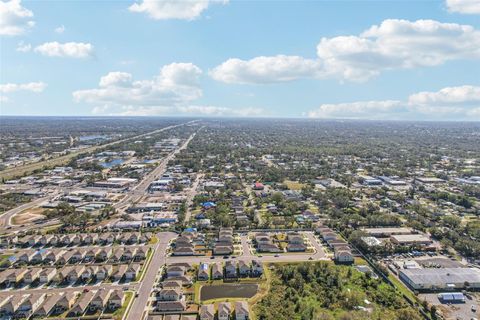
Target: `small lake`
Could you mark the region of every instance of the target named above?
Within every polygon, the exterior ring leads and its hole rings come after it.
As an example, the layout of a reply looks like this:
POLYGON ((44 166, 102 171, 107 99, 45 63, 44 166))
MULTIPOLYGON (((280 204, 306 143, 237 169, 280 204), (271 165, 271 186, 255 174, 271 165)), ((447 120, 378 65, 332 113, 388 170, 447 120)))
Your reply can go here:
POLYGON ((99 163, 102 167, 107 168, 111 168, 115 166, 123 164, 126 161, 123 159, 114 159, 108 162, 101 162, 99 163))
POLYGON ((212 285, 206 285, 201 287, 200 292, 200 299, 203 301, 212 299, 229 298, 251 298, 257 293, 258 289, 258 284, 250 283, 246 283, 244 284, 234 284, 212 285))

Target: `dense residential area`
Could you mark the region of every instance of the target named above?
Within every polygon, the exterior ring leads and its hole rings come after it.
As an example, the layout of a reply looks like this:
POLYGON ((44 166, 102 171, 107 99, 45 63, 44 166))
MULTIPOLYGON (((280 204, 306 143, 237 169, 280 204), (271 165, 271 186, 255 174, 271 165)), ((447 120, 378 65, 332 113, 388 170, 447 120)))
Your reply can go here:
MULTIPOLYGON (((77 152, 52 157, 39 168, 31 170, 30 163, 18 165, 12 177, 12 165, 2 171, 0 227, 0 314, 6 318, 130 319, 475 319, 480 299, 480 163, 479 126, 473 123, 458 126, 448 123, 392 123, 345 121, 170 119, 145 120, 149 132, 131 131, 126 119, 118 119, 113 128, 121 140, 99 140, 77 152)), ((57 135, 55 119, 32 119, 27 125, 38 130, 39 136, 57 135)), ((63 122, 88 135, 103 136, 109 131, 95 129, 88 121, 83 124, 63 122)), ((9 154, 24 146, 12 142, 2 147, 9 154)), ((37 142, 38 152, 49 152, 50 145, 37 142)), ((24 140, 23 136, 7 126, 9 134, 24 140)))

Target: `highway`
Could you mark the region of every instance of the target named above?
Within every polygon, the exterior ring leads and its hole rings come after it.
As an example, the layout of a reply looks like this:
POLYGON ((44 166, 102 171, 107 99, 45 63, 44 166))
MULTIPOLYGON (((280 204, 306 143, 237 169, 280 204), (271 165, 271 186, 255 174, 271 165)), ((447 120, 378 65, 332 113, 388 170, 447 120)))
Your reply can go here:
MULTIPOLYGON (((160 165, 149 174, 134 188, 128 192, 124 199, 114 205, 114 207, 118 209, 129 204, 129 203, 139 199, 145 192, 152 181, 154 180, 165 171, 169 161, 180 151, 187 147, 188 144, 195 135, 195 133, 179 148, 178 148, 161 161, 160 165)), ((23 227, 19 226, 13 226, 11 223, 11 219, 17 214, 25 210, 33 208, 46 201, 49 201, 58 195, 58 193, 53 193, 55 194, 40 198, 15 208, 6 212, 0 216, 0 231, 6 231, 6 227, 10 227, 9 231, 17 231, 21 229, 25 230, 31 227, 39 228, 53 224, 58 223, 58 221, 54 223, 52 221, 41 225, 27 224, 23 227)), ((94 147, 97 148, 104 147, 139 138, 149 135, 161 132, 177 127, 194 123, 199 120, 194 120, 188 122, 159 129, 154 131, 128 138, 112 142, 94 147)))
POLYGON ((162 176, 165 172, 167 168, 168 164, 179 152, 187 147, 191 140, 195 137, 196 133, 193 133, 181 146, 170 153, 167 157, 163 158, 158 166, 151 172, 144 177, 137 185, 127 192, 126 196, 120 201, 115 204, 114 203, 114 207, 120 210, 124 209, 131 204, 136 202, 147 192, 148 188, 152 182, 162 176))
POLYGON ((154 134, 177 127, 197 122, 198 120, 193 120, 188 122, 170 126, 159 129, 149 132, 119 140, 114 141, 104 144, 90 147, 74 152, 69 153, 69 154, 53 158, 38 162, 30 163, 25 165, 7 169, 0 171, 0 178, 9 179, 18 176, 22 176, 42 167, 47 166, 52 166, 59 165, 66 162, 74 157, 87 153, 93 152, 98 149, 125 142, 134 139, 138 139, 150 135, 154 134))

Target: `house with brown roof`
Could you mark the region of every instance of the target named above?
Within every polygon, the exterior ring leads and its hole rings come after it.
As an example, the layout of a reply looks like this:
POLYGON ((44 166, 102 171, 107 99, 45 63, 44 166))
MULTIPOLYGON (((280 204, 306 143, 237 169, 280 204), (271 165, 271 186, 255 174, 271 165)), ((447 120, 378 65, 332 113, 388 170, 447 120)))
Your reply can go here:
POLYGON ((87 310, 87 309, 95 294, 93 291, 89 291, 82 294, 67 315, 72 316, 80 316, 84 314, 87 310))
POLYGON ((24 275, 28 272, 28 269, 14 269, 13 271, 8 274, 5 281, 7 285, 19 283, 23 280, 24 275))
POLYGON ((141 267, 140 264, 139 264, 134 263, 129 265, 125 273, 125 279, 131 281, 135 280, 138 275, 139 275, 141 267))
POLYGON ((98 270, 98 266, 90 266, 86 268, 85 268, 80 277, 80 280, 84 282, 86 282, 92 279, 97 272, 98 270))
POLYGON ((53 311, 56 314, 62 313, 71 308, 75 302, 77 297, 77 293, 71 292, 67 292, 63 294, 62 295, 55 304, 53 311))
POLYGON ((89 310, 94 311, 103 309, 107 306, 108 302, 111 292, 111 290, 107 289, 99 289, 95 294, 89 305, 89 310))
POLYGON ((38 279, 42 270, 42 268, 30 268, 25 274, 23 278, 23 282, 27 284, 31 284, 32 283, 38 279))
POLYGON ((2 306, 2 312, 7 315, 14 315, 17 311, 22 303, 27 297, 26 295, 18 294, 11 296, 7 302, 2 306))
POLYGON ((55 262, 56 265, 63 265, 67 264, 72 256, 73 256, 74 252, 72 251, 67 251, 60 255, 58 256, 56 261, 55 262))
POLYGON ((108 309, 113 310, 120 308, 121 308, 125 300, 125 296, 123 291, 121 290, 113 290, 113 291, 110 295, 108 301, 108 309))
POLYGON ((39 275, 39 282, 42 284, 48 283, 54 279, 57 273, 57 270, 54 268, 45 268, 44 270, 43 268, 39 275))
POLYGON ((27 297, 20 305, 18 309, 15 314, 16 317, 24 318, 28 318, 43 302, 45 299, 46 294, 42 293, 35 293, 27 296, 27 297))
POLYGON ((46 318, 50 313, 53 309, 57 301, 62 297, 58 294, 55 293, 51 295, 45 298, 45 299, 41 304, 33 313, 33 317, 44 318, 46 318))
POLYGON ((112 254, 112 248, 108 247, 109 248, 101 248, 97 253, 95 257, 95 260, 98 262, 102 262, 107 260, 112 254))
POLYGON ((240 276, 244 276, 245 277, 250 275, 251 271, 250 265, 244 260, 239 260, 238 264, 239 274, 240 276))
POLYGON ((186 303, 183 299, 179 301, 160 301, 156 302, 155 309, 155 311, 160 312, 181 312, 185 310, 186 310, 186 303))
POLYGON ((97 280, 101 281, 106 279, 109 278, 112 273, 113 269, 112 265, 106 264, 108 265, 103 265, 99 267, 95 275, 97 280))
POLYGON ((156 299, 159 301, 174 301, 181 300, 182 296, 182 292, 180 288, 169 288, 167 289, 166 288, 159 290, 156 294, 156 299))
POLYGON ((248 320, 250 315, 248 303, 245 301, 238 301, 236 302, 235 303, 235 320, 248 320))
POLYGON ((115 281, 119 281, 124 277, 125 273, 127 270, 128 266, 124 264, 116 266, 118 268, 113 272, 112 279, 115 281))
POLYGON ((203 305, 201 306, 199 314, 200 320, 214 320, 215 314, 215 309, 213 304, 206 304, 208 305, 203 305))
POLYGON ((220 302, 218 305, 218 320, 230 320, 231 315, 233 310, 231 304, 228 302, 220 302))
POLYGON ((223 269, 221 263, 214 263, 212 266, 212 279, 216 280, 224 278, 223 277, 223 269))
POLYGON ((165 289, 174 289, 178 288, 181 289, 182 287, 182 282, 180 281, 173 281, 167 280, 160 283, 162 288, 165 289))

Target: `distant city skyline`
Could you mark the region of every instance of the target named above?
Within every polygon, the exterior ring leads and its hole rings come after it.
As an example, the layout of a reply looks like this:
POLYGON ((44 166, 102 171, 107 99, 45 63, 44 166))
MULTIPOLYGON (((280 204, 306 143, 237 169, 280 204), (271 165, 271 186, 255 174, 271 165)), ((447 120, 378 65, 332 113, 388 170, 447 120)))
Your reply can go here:
POLYGON ((12 1, 0 1, 0 115, 75 116, 296 117, 319 119, 420 120, 480 121, 480 0, 412 1, 238 1, 231 0, 137 1, 12 1))

